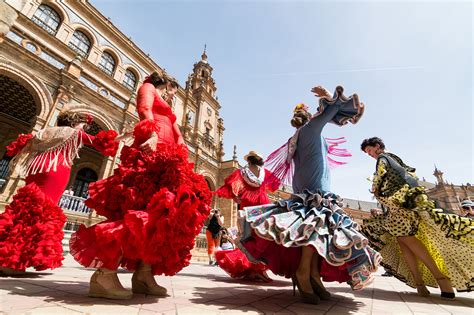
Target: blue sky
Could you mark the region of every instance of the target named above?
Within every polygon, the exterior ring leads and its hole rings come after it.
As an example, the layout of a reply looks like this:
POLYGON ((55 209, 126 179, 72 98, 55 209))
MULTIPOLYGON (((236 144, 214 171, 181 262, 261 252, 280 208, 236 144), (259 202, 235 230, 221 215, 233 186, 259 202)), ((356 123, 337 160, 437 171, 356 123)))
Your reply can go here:
POLYGON ((418 175, 432 182, 434 165, 444 172, 446 181, 456 184, 473 182, 473 36, 473 4, 469 1, 410 2, 406 1, 182 1, 90 1, 120 29, 183 85, 195 62, 199 60, 205 42, 209 61, 213 68, 225 126, 224 142, 227 160, 231 158, 233 144, 237 145, 239 159, 252 148, 266 156, 290 137, 294 130, 289 124, 292 109, 298 102, 306 102, 313 112, 318 105, 309 90, 316 85, 323 85, 331 91, 338 85, 344 85, 346 94, 357 93, 366 105, 365 114, 358 124, 341 127, 328 125, 323 132, 326 137, 346 136, 346 147, 354 154, 346 165, 332 171, 332 190, 344 197, 371 201, 367 177, 373 172, 375 162, 359 150, 363 138, 378 136, 384 139, 388 149, 402 157, 406 163, 417 168, 418 175))

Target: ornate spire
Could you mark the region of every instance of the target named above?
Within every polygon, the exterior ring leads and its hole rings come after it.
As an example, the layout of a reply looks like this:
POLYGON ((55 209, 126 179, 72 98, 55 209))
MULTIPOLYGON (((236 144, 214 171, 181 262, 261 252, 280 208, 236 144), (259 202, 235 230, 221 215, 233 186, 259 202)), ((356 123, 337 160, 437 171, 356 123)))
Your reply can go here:
POLYGON ((206 55, 207 44, 204 45, 204 50, 202 55, 201 56, 201 61, 205 63, 207 63, 207 53, 206 55))
POLYGON ((237 147, 238 146, 234 145, 233 150, 233 154, 232 158, 233 160, 237 160, 237 147))
POLYGON ((443 185, 444 184, 443 175, 443 171, 442 173, 439 169, 438 171, 436 164, 435 166, 435 169, 433 175, 435 176, 437 180, 439 185, 443 185))

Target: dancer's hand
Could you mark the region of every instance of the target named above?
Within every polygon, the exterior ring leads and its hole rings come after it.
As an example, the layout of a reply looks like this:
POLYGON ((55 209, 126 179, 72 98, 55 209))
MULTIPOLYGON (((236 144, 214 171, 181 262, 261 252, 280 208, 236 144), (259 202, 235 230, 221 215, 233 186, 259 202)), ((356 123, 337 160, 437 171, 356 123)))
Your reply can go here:
POLYGON ((311 89, 311 93, 312 92, 317 95, 315 96, 322 97, 330 97, 330 95, 329 91, 324 88, 325 87, 320 86, 316 86, 311 89))
POLYGON ((151 137, 146 141, 142 144, 141 143, 140 148, 143 152, 147 153, 150 153, 156 150, 156 148, 158 140, 156 133, 152 133, 151 137))

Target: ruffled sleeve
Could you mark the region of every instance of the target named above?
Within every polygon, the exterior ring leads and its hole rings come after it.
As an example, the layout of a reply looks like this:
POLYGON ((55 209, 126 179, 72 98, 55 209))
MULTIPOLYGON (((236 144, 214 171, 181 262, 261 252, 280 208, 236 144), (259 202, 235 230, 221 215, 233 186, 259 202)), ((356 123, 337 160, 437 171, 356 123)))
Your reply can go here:
POLYGON ((118 135, 116 131, 112 130, 105 131, 100 131, 96 136, 92 138, 92 146, 104 155, 107 156, 115 156, 119 147, 119 143, 115 139, 118 135))
POLYGON ((6 155, 10 157, 12 157, 16 155, 21 152, 22 149, 26 146, 28 142, 34 136, 31 134, 20 134, 16 140, 6 147, 6 155))
POLYGON ((218 196, 224 198, 231 199, 235 197, 239 197, 242 193, 245 188, 245 184, 242 177, 240 173, 240 169, 236 170, 230 175, 225 179, 225 181, 224 185, 219 188, 215 193, 218 196))
POLYGON ((136 144, 137 143, 142 143, 148 140, 153 132, 158 133, 159 131, 159 127, 156 122, 152 119, 144 119, 135 125, 133 134, 134 134, 136 144))
POLYGON ((346 124, 350 122, 354 124, 357 123, 362 116, 364 112, 364 104, 360 102, 358 95, 354 94, 348 97, 346 97, 343 93, 344 90, 342 86, 337 86, 332 98, 327 96, 325 97, 321 97, 319 101, 318 113, 314 116, 322 115, 328 107, 335 106, 339 107, 337 113, 332 117, 331 122, 341 126, 346 124))

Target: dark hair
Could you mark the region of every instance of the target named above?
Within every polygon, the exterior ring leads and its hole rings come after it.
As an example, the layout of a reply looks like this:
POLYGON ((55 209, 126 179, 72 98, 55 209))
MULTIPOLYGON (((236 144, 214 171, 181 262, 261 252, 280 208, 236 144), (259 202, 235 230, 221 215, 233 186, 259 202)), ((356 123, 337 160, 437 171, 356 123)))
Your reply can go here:
POLYGON ((178 88, 179 86, 178 82, 176 80, 172 79, 168 79, 167 78, 168 82, 172 88, 178 88))
POLYGON ((175 79, 171 78, 168 77, 164 75, 160 75, 159 73, 155 71, 149 76, 150 83, 154 85, 156 87, 168 84, 168 83, 174 88, 178 88, 179 86, 178 82, 175 79))
POLYGON ((247 158, 247 162, 250 164, 259 166, 263 166, 264 164, 264 163, 263 159, 259 158, 255 156, 250 156, 247 158))
POLYGON ((298 128, 302 127, 304 125, 311 119, 311 115, 308 111, 304 110, 299 110, 295 113, 294 113, 293 117, 290 122, 293 127, 298 128))
POLYGON ((58 114, 57 121, 57 126, 63 126, 74 127, 77 125, 81 123, 87 123, 87 118, 86 116, 79 113, 65 112, 58 114))
POLYGON ((156 87, 163 85, 164 85, 167 83, 166 79, 155 71, 149 77, 150 83, 154 85, 156 87))
POLYGON ((377 137, 374 137, 363 140, 363 141, 361 145, 361 150, 365 152, 366 147, 371 146, 371 147, 375 147, 377 144, 381 147, 379 148, 383 150, 385 149, 385 145, 382 139, 381 139, 377 137))

